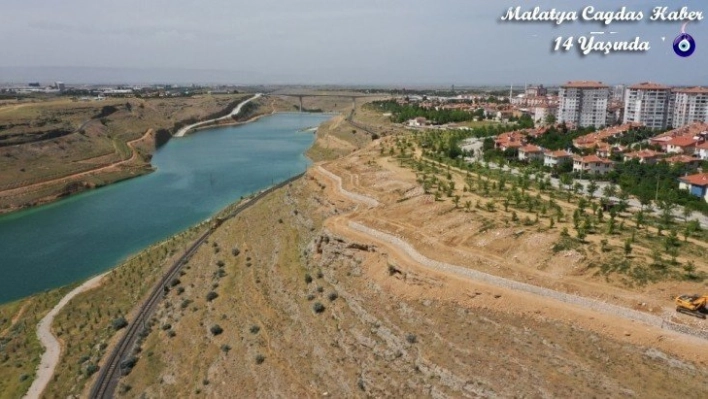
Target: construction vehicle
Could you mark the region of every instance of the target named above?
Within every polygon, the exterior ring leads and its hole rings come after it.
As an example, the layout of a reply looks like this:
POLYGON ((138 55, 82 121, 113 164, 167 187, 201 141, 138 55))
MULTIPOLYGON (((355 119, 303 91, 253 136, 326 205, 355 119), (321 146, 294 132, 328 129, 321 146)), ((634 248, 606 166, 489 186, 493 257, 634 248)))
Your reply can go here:
POLYGON ((708 295, 701 296, 695 295, 682 295, 675 298, 677 312, 689 315, 703 319, 706 319, 706 313, 708 313, 706 306, 708 303, 708 295))

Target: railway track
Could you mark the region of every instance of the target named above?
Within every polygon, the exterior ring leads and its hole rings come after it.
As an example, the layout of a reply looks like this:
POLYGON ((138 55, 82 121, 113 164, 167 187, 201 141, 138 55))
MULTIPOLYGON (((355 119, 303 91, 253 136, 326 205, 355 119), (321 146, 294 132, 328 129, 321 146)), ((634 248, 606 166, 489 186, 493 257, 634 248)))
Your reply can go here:
MULTIPOLYGON (((164 288, 179 272, 189 258, 193 255, 212 233, 214 229, 211 229, 201 235, 170 268, 153 288, 148 298, 141 306, 134 320, 130 322, 125 333, 109 356, 101 367, 98 376, 90 393, 90 398, 95 399, 112 398, 120 378, 121 374, 120 364, 132 350, 140 333, 144 330, 156 307, 165 294, 164 288)), ((258 194, 250 200, 240 205, 222 219, 225 221, 232 218, 254 205, 261 199, 272 192, 302 177, 305 173, 301 173, 263 191, 258 194)))

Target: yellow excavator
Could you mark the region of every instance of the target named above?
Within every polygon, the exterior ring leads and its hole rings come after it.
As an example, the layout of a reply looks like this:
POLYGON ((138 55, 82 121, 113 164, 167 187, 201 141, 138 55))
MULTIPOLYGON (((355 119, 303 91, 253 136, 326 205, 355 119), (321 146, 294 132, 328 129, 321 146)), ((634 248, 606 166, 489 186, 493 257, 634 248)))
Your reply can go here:
POLYGON ((675 298, 677 312, 689 315, 703 319, 706 319, 706 313, 708 310, 706 307, 708 303, 708 295, 701 296, 695 295, 682 295, 675 298))

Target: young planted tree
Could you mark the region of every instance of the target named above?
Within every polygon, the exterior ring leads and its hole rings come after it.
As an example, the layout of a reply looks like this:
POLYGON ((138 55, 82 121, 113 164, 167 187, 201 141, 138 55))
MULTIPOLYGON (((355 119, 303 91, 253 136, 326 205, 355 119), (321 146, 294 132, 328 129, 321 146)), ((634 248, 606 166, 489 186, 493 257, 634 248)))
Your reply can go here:
POLYGON ((593 199, 596 191, 597 191, 598 187, 598 184, 593 180, 591 180, 591 181, 587 187, 588 192, 587 193, 589 197, 589 198, 593 199))

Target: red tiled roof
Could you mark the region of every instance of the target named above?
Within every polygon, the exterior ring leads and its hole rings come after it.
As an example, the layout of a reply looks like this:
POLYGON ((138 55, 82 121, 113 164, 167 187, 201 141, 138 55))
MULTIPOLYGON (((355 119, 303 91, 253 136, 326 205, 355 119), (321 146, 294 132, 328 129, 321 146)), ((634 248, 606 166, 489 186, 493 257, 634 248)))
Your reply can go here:
POLYGON ((671 89, 669 88, 671 87, 652 82, 641 82, 643 83, 638 83, 629 87, 629 89, 650 90, 662 90, 671 89))
POLYGON ((634 152, 626 154, 625 153, 625 157, 632 158, 654 158, 659 157, 660 153, 650 150, 642 150, 634 152))
POLYGON ((690 176, 681 177, 680 180, 689 184, 697 186, 708 186, 708 173, 700 173, 702 174, 688 175, 690 176))
POLYGON ((685 88, 677 89, 674 91, 680 93, 693 94, 708 94, 708 88, 702 87, 694 87, 692 88, 685 88))
POLYGON ((532 145, 526 145, 526 146, 519 148, 519 151, 527 153, 538 153, 542 152, 542 149, 539 147, 532 145))
POLYGON ((674 138, 668 142, 668 146, 669 145, 680 147, 688 147, 695 146, 698 142, 694 140, 692 136, 680 136, 682 137, 678 137, 674 138))
POLYGON ((564 88, 608 88, 608 86, 598 81, 570 81, 560 87, 564 88))
POLYGON ((557 158, 570 157, 572 157, 572 154, 564 150, 559 150, 557 151, 548 151, 544 154, 546 155, 557 158))
POLYGON ((696 158, 686 155, 679 155, 663 159, 668 163, 674 164, 679 163, 692 163, 701 161, 700 159, 696 158))
POLYGON ((601 158, 595 155, 587 155, 589 156, 582 157, 578 156, 574 157, 574 160, 585 164, 588 163, 612 163, 611 161, 601 158))

